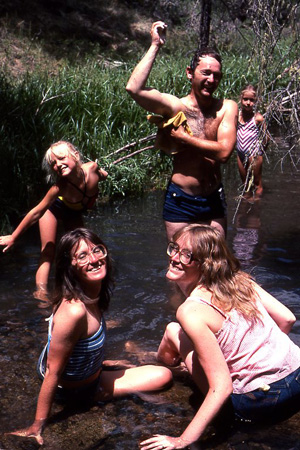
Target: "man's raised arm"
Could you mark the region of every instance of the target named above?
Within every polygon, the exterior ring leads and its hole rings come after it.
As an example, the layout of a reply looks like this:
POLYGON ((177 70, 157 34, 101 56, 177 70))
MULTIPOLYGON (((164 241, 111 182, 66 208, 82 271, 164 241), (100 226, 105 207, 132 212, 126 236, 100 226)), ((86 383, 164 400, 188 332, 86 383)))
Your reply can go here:
POLYGON ((173 117, 174 109, 173 103, 177 103, 177 98, 171 95, 162 93, 155 89, 146 86, 147 81, 155 60, 160 48, 164 45, 167 25, 163 21, 159 21, 152 24, 151 33, 151 45, 144 57, 142 59, 135 68, 127 84, 126 89, 127 91, 136 102, 139 105, 146 110, 158 114, 169 117, 173 117))

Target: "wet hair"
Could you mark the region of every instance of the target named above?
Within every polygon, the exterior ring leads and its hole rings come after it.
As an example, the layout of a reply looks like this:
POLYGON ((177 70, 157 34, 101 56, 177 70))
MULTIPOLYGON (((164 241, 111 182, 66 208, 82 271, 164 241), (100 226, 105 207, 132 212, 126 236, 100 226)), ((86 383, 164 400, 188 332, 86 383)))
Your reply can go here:
POLYGON ((253 279, 246 273, 240 270, 240 262, 230 251, 222 234, 214 228, 207 225, 191 224, 176 232, 173 237, 173 241, 177 241, 182 238, 188 242, 194 258, 200 264, 198 282, 192 287, 191 292, 198 284, 202 285, 212 293, 212 303, 219 307, 226 312, 234 308, 251 321, 256 321, 259 317, 259 312, 256 307, 255 302, 257 295, 254 288, 253 279))
POLYGON ((220 55, 215 49, 207 47, 204 47, 197 49, 195 53, 192 58, 190 65, 191 71, 194 72, 199 62, 199 58, 207 56, 209 56, 217 60, 220 64, 222 70, 222 59, 220 55))
MULTIPOLYGON (((90 230, 85 228, 78 228, 65 234, 61 239, 58 245, 55 263, 55 284, 52 302, 54 306, 58 307, 64 297, 66 300, 78 299, 87 304, 94 302, 94 299, 91 299, 85 295, 79 280, 72 264, 73 255, 82 240, 86 242, 91 242, 96 245, 103 245, 107 248, 99 236, 90 230)), ((99 297, 98 305, 102 311, 108 310, 113 284, 113 269, 110 255, 108 250, 107 249, 106 263, 106 276, 102 281, 101 291, 99 297)))
POLYGON ((240 99, 242 99, 245 92, 249 91, 250 92, 254 93, 257 100, 257 91, 256 87, 255 87, 251 84, 250 84, 246 86, 242 89, 240 96, 240 99))
MULTIPOLYGON (((42 168, 46 171, 47 175, 46 178, 47 182, 56 182, 59 177, 57 175, 52 168, 52 152, 55 156, 58 148, 63 145, 67 147, 67 151, 64 152, 64 156, 68 154, 75 160, 78 165, 81 165, 82 161, 82 156, 78 149, 74 145, 67 141, 58 141, 52 144, 46 152, 43 159, 42 164, 42 168)), ((58 150, 57 155, 62 154, 62 150, 58 150)))

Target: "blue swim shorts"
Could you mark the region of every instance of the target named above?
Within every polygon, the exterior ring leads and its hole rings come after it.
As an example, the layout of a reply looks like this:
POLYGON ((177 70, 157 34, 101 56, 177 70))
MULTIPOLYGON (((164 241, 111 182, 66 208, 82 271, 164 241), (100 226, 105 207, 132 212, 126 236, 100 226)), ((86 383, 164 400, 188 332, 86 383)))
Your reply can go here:
POLYGON ((270 383, 268 390, 257 389, 248 393, 242 394, 231 394, 231 400, 236 418, 246 422, 255 423, 276 422, 286 419, 300 410, 300 367, 298 369, 279 381, 270 383))
POLYGON ((199 195, 195 196, 186 193, 177 185, 172 182, 170 182, 167 189, 163 212, 163 220, 176 223, 180 222, 191 223, 214 220, 226 217, 227 209, 224 190, 222 183, 212 194, 204 197, 199 195))

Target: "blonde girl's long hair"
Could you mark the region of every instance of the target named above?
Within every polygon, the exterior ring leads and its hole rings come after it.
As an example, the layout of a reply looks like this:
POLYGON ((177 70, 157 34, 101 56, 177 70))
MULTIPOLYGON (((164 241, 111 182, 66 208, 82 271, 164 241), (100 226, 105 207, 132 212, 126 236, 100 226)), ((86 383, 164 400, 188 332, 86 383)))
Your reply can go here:
POLYGON ((46 171, 47 175, 46 178, 47 182, 56 183, 58 178, 56 174, 52 169, 52 158, 51 153, 58 154, 63 154, 59 149, 60 146, 64 146, 67 148, 67 152, 64 152, 64 154, 68 154, 75 160, 79 167, 82 163, 82 155, 74 145, 67 141, 60 140, 52 144, 46 152, 43 159, 42 164, 42 168, 46 171))
MULTIPOLYGON (((173 240, 183 239, 187 242, 195 260, 200 264, 198 284, 203 286, 212 293, 212 302, 226 313, 234 308, 251 321, 255 321, 259 319, 259 312, 256 307, 255 302, 258 296, 255 290, 253 279, 246 273, 240 270, 240 264, 237 258, 232 254, 228 248, 224 238, 218 230, 207 225, 191 224, 181 229, 174 235, 173 240)), ((191 291, 196 287, 194 286, 191 291)))

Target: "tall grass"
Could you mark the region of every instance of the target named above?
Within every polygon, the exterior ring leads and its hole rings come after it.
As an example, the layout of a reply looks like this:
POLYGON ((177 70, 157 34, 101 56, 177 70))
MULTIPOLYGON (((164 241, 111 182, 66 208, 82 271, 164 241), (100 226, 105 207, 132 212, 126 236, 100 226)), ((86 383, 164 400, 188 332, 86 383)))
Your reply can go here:
MULTIPOLYGON (((146 121, 146 112, 136 105, 126 92, 125 87, 131 72, 138 59, 131 63, 98 63, 96 59, 88 60, 79 67, 65 67, 55 75, 45 72, 35 72, 17 80, 13 80, 5 73, 0 73, 0 87, 2 99, 0 106, 0 153, 2 165, 0 186, 1 208, 0 224, 5 228, 11 218, 25 212, 40 200, 47 188, 44 182, 44 174, 41 170, 41 162, 44 154, 50 144, 61 139, 68 140, 78 147, 87 159, 98 159, 100 164, 109 170, 109 176, 106 182, 101 184, 103 197, 123 196, 142 192, 146 189, 165 186, 171 169, 171 159, 157 151, 150 150, 127 160, 118 165, 110 165, 114 158, 107 155, 129 143, 153 133, 155 129, 146 121)), ((186 95, 190 88, 184 69, 188 63, 186 55, 176 54, 166 55, 162 52, 150 76, 149 83, 162 91, 182 96, 186 95)), ((242 86, 247 82, 255 83, 257 76, 254 69, 250 69, 249 57, 230 53, 224 55, 224 76, 217 95, 237 99, 242 86)))
POLYGON ((76 68, 63 68, 56 77, 45 73, 28 74, 23 80, 11 80, 4 74, 0 74, 0 86, 2 97, 0 108, 0 152, 2 163, 0 187, 2 224, 10 217, 26 211, 40 200, 47 188, 44 182, 44 174, 41 169, 41 162, 44 154, 51 143, 61 139, 68 140, 79 148, 86 159, 99 160, 99 164, 107 168, 110 173, 106 182, 102 184, 102 195, 108 197, 138 193, 150 187, 164 185, 162 178, 167 179, 161 174, 169 172, 171 163, 167 157, 161 156, 158 151, 149 151, 116 165, 111 164, 115 158, 106 156, 124 145, 154 132, 154 128, 149 125, 146 119, 146 112, 141 110, 131 99, 125 91, 125 86, 131 70, 126 64, 115 66, 107 66, 88 61, 84 67, 76 68))

